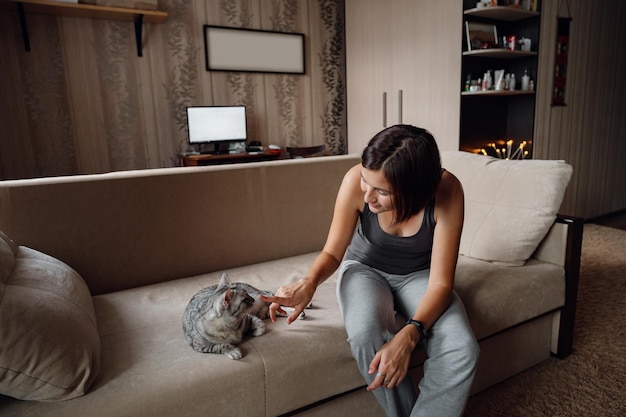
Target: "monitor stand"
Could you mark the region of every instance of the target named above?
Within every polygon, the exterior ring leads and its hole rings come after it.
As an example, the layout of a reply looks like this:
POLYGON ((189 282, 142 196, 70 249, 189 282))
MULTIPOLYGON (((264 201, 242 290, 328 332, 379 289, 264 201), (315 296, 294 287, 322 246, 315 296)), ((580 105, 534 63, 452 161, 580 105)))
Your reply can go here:
POLYGON ((212 153, 218 155, 224 154, 228 154, 229 153, 228 148, 229 143, 218 142, 214 142, 214 149, 212 153), (226 149, 220 148, 220 145, 222 144, 226 145, 226 149))
MULTIPOLYGON (((227 154, 229 153, 228 149, 226 149, 220 148, 220 142, 214 142, 213 144, 212 142, 213 148, 213 150, 203 150, 202 148, 202 144, 198 144, 198 153, 204 155, 211 154, 220 155, 227 154)), ((225 144, 228 145, 228 143, 225 144)))

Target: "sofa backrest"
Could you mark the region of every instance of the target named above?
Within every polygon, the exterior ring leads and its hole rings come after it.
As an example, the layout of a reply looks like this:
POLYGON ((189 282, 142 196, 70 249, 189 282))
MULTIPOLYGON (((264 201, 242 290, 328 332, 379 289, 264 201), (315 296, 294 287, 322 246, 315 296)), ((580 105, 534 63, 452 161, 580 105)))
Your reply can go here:
POLYGON ((130 171, 91 175, 7 181, 0 181, 0 229, 18 243, 57 257, 78 271, 88 284, 92 294, 97 294, 321 250, 329 227, 337 191, 345 172, 360 160, 358 154, 315 158, 217 166, 130 171))
MULTIPOLYGON (((217 166, 128 171, 103 174, 6 181, 0 181, 0 229, 18 243, 57 257, 78 271, 88 284, 92 295, 316 251, 322 248, 331 219, 337 190, 346 171, 361 160, 358 154, 315 158, 217 166)), ((523 264, 533 253, 552 225, 573 169, 561 161, 503 161, 463 152, 442 152, 442 164, 462 181, 466 199, 466 215, 460 250, 461 255, 513 265, 523 264)))

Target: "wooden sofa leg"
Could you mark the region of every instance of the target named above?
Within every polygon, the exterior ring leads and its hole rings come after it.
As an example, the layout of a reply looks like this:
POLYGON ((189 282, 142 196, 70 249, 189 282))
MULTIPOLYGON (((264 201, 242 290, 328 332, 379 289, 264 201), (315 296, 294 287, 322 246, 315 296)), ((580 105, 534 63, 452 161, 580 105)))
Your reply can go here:
POLYGON ((566 285, 565 304, 561 311, 557 353, 553 354, 558 358, 563 359, 570 355, 572 351, 578 288, 584 221, 584 219, 576 217, 559 215, 557 219, 558 222, 568 224, 567 244, 565 262, 565 271, 566 285))

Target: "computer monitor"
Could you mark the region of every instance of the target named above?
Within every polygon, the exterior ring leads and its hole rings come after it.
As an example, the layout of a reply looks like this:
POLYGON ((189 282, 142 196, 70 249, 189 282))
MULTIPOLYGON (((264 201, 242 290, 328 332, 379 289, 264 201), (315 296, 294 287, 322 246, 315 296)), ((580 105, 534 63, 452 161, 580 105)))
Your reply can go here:
POLYGON ((226 152, 228 151, 219 145, 234 142, 246 142, 247 138, 246 107, 242 105, 236 105, 232 106, 191 106, 187 107, 188 136, 190 145, 198 145, 200 151, 202 144, 214 144, 214 150, 209 152, 218 153, 226 152))

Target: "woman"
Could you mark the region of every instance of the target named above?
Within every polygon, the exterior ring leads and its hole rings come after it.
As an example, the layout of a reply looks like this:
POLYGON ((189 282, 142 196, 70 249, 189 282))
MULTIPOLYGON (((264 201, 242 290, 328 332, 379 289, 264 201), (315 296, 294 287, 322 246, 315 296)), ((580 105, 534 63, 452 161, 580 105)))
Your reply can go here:
POLYGON ((292 323, 311 300, 317 287, 340 267, 337 295, 352 353, 364 378, 388 416, 462 416, 473 378, 479 349, 468 322, 463 305, 453 290, 455 271, 464 212, 463 188, 455 176, 441 168, 440 155, 434 138, 426 130, 407 125, 396 125, 383 130, 372 139, 362 153, 362 163, 351 168, 345 175, 337 195, 333 218, 324 248, 314 261, 307 274, 297 283, 280 288, 274 297, 264 298, 270 302, 270 317, 274 322, 281 305, 296 308, 286 322, 292 323), (428 355, 424 368, 424 376, 419 385, 419 397, 407 372, 411 355, 418 343, 422 345, 428 355))

